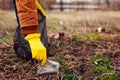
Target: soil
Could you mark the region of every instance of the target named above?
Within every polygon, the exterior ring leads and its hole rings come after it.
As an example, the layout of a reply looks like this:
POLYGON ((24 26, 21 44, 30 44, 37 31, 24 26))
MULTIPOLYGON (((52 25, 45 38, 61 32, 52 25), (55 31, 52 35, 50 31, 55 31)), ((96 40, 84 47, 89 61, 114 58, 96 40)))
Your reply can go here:
MULTIPOLYGON (((117 72, 114 72, 120 76, 120 36, 119 34, 117 35, 112 37, 106 36, 98 40, 84 41, 77 41, 70 37, 66 37, 65 35, 59 36, 59 38, 49 37, 49 41, 50 45, 49 46, 50 52, 49 52, 51 56, 48 56, 49 59, 54 60, 55 60, 55 57, 59 55, 62 55, 67 65, 64 66, 64 69, 61 65, 59 73, 55 73, 42 75, 38 75, 36 74, 37 66, 37 62, 35 61, 29 61, 27 62, 21 58, 17 57, 13 50, 13 44, 8 44, 7 42, 0 40, 0 80, 23 80, 21 79, 28 80, 61 80, 62 75, 61 75, 64 71, 66 69, 70 70, 76 74, 79 75, 83 76, 84 77, 80 80, 93 80, 95 77, 100 75, 101 74, 96 74, 92 72, 92 70, 95 65, 94 63, 90 61, 90 58, 97 55, 95 54, 98 52, 104 54, 102 55, 108 58, 112 61, 113 69, 117 72)), ((117 79, 120 80, 120 77, 117 79)))

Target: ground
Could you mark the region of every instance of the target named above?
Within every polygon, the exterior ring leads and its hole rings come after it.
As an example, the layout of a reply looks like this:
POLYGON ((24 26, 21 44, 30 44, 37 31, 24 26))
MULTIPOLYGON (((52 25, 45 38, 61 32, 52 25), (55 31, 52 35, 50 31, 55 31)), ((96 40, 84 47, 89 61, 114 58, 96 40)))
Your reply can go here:
POLYGON ((120 22, 120 13, 118 10, 117 12, 111 11, 90 11, 68 12, 46 12, 48 13, 47 18, 47 23, 49 40, 50 54, 52 56, 48 56, 48 59, 56 61, 60 63, 60 69, 58 73, 39 75, 36 74, 37 67, 37 63, 36 62, 28 61, 28 62, 24 60, 19 57, 17 57, 13 49, 13 38, 15 30, 17 26, 17 23, 15 19, 14 11, 2 11, 1 9, 0 14, 0 80, 23 80, 21 79, 28 80, 120 80, 120 22), (98 27, 103 27, 104 31, 100 33, 96 32, 98 27))

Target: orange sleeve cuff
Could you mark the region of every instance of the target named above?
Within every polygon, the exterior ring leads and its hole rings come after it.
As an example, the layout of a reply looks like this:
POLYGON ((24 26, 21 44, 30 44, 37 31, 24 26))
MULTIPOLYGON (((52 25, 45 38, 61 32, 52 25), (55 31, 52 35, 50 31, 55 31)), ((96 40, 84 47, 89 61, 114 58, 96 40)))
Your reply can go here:
POLYGON ((21 34, 29 34, 34 33, 38 33, 38 26, 31 26, 27 27, 22 27, 21 30, 21 34))

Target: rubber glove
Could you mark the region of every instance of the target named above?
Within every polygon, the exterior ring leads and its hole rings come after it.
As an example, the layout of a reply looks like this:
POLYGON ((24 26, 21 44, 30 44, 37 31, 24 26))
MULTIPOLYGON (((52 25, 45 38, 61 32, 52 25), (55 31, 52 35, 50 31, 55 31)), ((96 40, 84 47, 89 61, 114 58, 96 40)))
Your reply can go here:
POLYGON ((41 61, 41 65, 44 66, 45 66, 46 62, 46 57, 47 57, 46 53, 46 49, 40 40, 40 33, 32 33, 34 34, 29 34, 25 37, 25 41, 26 39, 29 43, 31 50, 32 55, 32 59, 34 59, 38 61, 41 61))
POLYGON ((39 11, 45 16, 46 16, 46 14, 44 10, 37 0, 36 1, 36 6, 39 11))

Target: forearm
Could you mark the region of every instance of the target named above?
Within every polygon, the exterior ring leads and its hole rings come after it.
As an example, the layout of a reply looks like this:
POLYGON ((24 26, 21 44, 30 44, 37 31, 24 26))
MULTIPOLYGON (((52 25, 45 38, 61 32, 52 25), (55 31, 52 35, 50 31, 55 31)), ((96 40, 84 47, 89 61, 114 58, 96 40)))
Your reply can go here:
POLYGON ((18 15, 20 25, 21 31, 22 34, 26 34, 38 32, 38 28, 37 30, 38 26, 38 17, 36 4, 36 0, 16 0, 17 13, 18 15))

